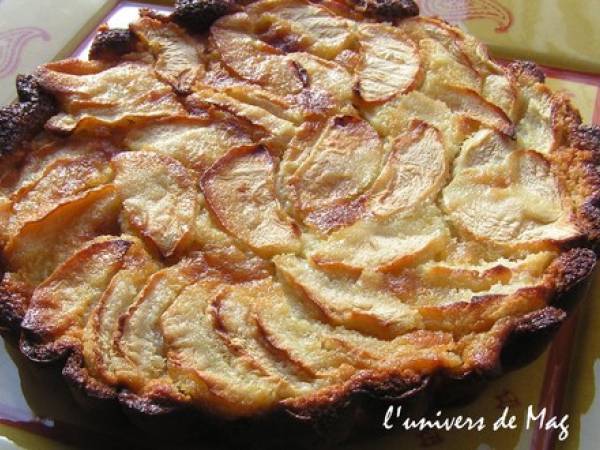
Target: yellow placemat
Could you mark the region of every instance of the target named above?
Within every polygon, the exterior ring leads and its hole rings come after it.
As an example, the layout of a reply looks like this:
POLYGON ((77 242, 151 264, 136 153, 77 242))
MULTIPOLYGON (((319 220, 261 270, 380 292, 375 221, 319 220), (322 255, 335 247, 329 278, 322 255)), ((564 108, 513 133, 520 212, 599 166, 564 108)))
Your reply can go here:
POLYGON ((550 66, 596 73, 600 72, 600 26, 600 6, 597 0, 417 0, 423 13, 430 15, 439 15, 454 23, 458 23, 488 44, 496 56, 507 58, 527 58, 550 66))

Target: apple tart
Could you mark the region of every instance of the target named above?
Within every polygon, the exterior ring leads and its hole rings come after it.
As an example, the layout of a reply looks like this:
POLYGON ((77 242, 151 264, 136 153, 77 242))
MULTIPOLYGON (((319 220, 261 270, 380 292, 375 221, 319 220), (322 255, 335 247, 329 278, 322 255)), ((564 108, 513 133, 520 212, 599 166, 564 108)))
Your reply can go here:
POLYGON ((503 67, 491 60, 481 42, 439 19, 420 17, 412 0, 264 0, 244 4, 226 0, 180 0, 170 16, 144 9, 128 29, 99 29, 87 61, 71 59, 45 64, 32 75, 17 78, 18 101, 0 111, 0 241, 4 271, 0 288, 1 323, 19 333, 21 351, 34 361, 58 363, 71 386, 89 403, 122 408, 139 422, 152 424, 175 417, 178 425, 225 424, 287 441, 296 436, 321 442, 342 439, 371 420, 380 423, 381 407, 390 402, 411 404, 446 401, 507 370, 528 362, 540 352, 573 306, 575 293, 596 264, 593 248, 600 235, 600 130, 584 124, 564 94, 551 92, 537 66, 521 61, 503 67))

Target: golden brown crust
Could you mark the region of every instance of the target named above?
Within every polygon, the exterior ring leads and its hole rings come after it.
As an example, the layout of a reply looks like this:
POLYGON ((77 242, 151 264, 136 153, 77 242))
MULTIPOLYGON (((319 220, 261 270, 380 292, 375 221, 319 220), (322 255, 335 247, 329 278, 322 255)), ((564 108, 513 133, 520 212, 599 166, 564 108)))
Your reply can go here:
MULTIPOLYGON (((376 376, 365 374, 344 385, 316 396, 305 398, 288 406, 283 405, 261 416, 247 420, 221 422, 213 416, 182 404, 168 394, 155 393, 152 397, 141 397, 126 390, 118 392, 92 378, 82 366, 82 356, 75 348, 64 365, 63 374, 76 393, 76 397, 88 407, 104 410, 113 409, 118 405, 133 423, 159 438, 167 428, 192 438, 198 431, 199 422, 205 427, 204 432, 223 438, 235 445, 256 441, 260 448, 278 448, 282 445, 292 445, 292 449, 323 448, 364 432, 381 433, 380 420, 373 421, 373 417, 381 418, 390 404, 403 406, 404 410, 422 414, 430 407, 465 402, 478 394, 490 380, 533 361, 546 347, 567 316, 566 312, 559 308, 549 306, 511 321, 505 324, 502 338, 496 345, 493 358, 479 362, 478 368, 463 374, 439 373, 432 377, 423 377, 413 374, 381 373, 376 376), (280 432, 272 433, 276 423, 280 432), (233 426, 238 433, 230 433, 233 426), (221 433, 224 426, 228 433, 221 433)), ((574 300, 581 300, 581 296, 573 297, 573 288, 586 282, 596 260, 594 253, 587 249, 578 248, 572 250, 549 270, 550 285, 555 281, 561 286, 553 296, 552 304, 561 305, 568 297, 571 308, 574 300)), ((21 349, 31 359, 45 362, 54 361, 55 355, 33 353, 26 338, 21 341, 21 349)))
MULTIPOLYGON (((32 288, 7 276, 0 286, 0 318, 3 324, 21 332, 21 351, 32 360, 63 365, 63 374, 75 392, 98 408, 123 409, 133 421, 149 428, 177 426, 188 431, 200 422, 215 429, 239 431, 238 439, 245 441, 257 438, 275 448, 288 445, 292 437, 300 448, 344 440, 352 432, 372 426, 374 416, 379 423, 384 408, 391 402, 419 409, 441 401, 458 400, 484 385, 487 380, 526 363, 537 356, 572 309, 574 292, 586 281, 597 261, 592 248, 600 237, 600 182, 597 168, 600 149, 600 129, 582 126, 577 114, 564 97, 551 97, 552 149, 543 156, 527 149, 511 160, 508 175, 491 179, 493 188, 508 186, 510 177, 526 177, 531 164, 536 170, 553 172, 560 182, 560 192, 568 203, 579 233, 568 230, 568 238, 545 238, 530 245, 526 242, 519 247, 519 257, 544 248, 549 254, 550 265, 532 265, 532 277, 543 281, 534 285, 517 286, 514 291, 501 291, 510 283, 513 272, 512 261, 476 269, 449 266, 432 267, 426 274, 434 280, 445 278, 459 287, 468 286, 469 298, 449 301, 445 305, 404 298, 415 295, 417 284, 418 249, 408 256, 364 267, 343 260, 321 258, 317 252, 309 260, 323 270, 321 298, 312 299, 321 311, 318 321, 314 310, 308 308, 308 322, 331 322, 348 331, 363 331, 355 334, 359 339, 374 339, 373 336, 380 336, 377 346, 360 348, 346 334, 327 334, 321 349, 335 348, 351 375, 302 395, 284 395, 255 412, 229 415, 213 408, 214 402, 235 405, 235 397, 228 397, 227 383, 198 368, 183 357, 196 349, 187 348, 180 338, 178 307, 187 300, 200 313, 203 300, 208 304, 206 332, 210 336, 210 326, 237 362, 242 360, 240 372, 251 368, 250 373, 271 374, 256 348, 239 351, 244 334, 233 336, 228 329, 225 299, 240 286, 265 286, 264 297, 274 288, 265 281, 276 271, 283 280, 279 261, 268 259, 278 253, 299 253, 296 240, 302 229, 288 218, 303 214, 278 206, 284 202, 274 193, 277 166, 288 164, 294 170, 315 155, 301 153, 304 146, 300 145, 295 161, 279 161, 282 151, 272 151, 262 136, 278 141, 283 150, 290 139, 285 130, 316 115, 298 111, 297 102, 269 96, 262 90, 256 97, 245 97, 244 108, 229 108, 242 95, 233 81, 233 70, 245 71, 244 60, 231 56, 230 68, 217 73, 225 88, 220 97, 207 88, 192 97, 200 106, 194 113, 208 118, 221 109, 236 120, 261 128, 261 144, 235 148, 214 156, 210 168, 191 164, 182 155, 190 154, 180 141, 170 142, 161 157, 149 156, 158 150, 151 145, 165 135, 159 130, 135 150, 149 160, 169 161, 182 170, 177 170, 187 190, 195 179, 206 198, 189 200, 194 206, 203 202, 206 212, 200 229, 210 237, 196 236, 191 231, 177 251, 187 255, 197 250, 207 253, 195 263, 176 265, 178 252, 161 250, 147 244, 157 231, 173 225, 172 222, 145 223, 122 230, 135 236, 97 238, 97 245, 82 249, 52 272, 57 281, 43 285, 47 295, 34 294, 36 305, 61 304, 60 295, 70 295, 67 287, 74 281, 66 275, 93 261, 92 256, 101 247, 114 247, 114 258, 103 256, 106 263, 94 266, 94 273, 99 273, 112 263, 115 271, 94 279, 94 287, 103 292, 103 320, 118 327, 118 339, 126 338, 125 321, 135 317, 145 326, 153 326, 151 314, 158 314, 156 319, 169 350, 153 355, 153 367, 140 369, 133 358, 138 355, 128 349, 150 344, 130 336, 132 340, 104 343, 114 358, 114 367, 102 368, 115 382, 106 382, 85 356, 91 353, 83 347, 91 344, 85 340, 85 322, 60 325, 68 330, 67 337, 57 342, 45 342, 52 333, 37 307, 28 310, 32 288), (355 309, 336 304, 336 296, 324 294, 329 288, 327 275, 350 277, 357 284, 376 283, 381 277, 404 277, 414 284, 401 293, 397 288, 393 301, 405 300, 411 313, 416 311, 422 321, 415 325, 395 321, 398 318, 380 315, 375 308, 368 313, 352 304, 355 309), (454 345, 461 346, 460 363, 452 365, 444 350, 433 350, 434 356, 400 355, 396 365, 368 366, 368 361, 377 360, 379 351, 396 338, 401 344, 419 349, 454 345), (240 262, 241 272, 258 265, 262 269, 242 277, 223 275, 221 265, 212 263, 207 244, 218 241, 223 253, 217 254, 240 262), (289 244, 284 250, 275 249, 252 229, 268 230, 268 238, 284 224, 289 244), (150 279, 137 272, 142 261, 153 259, 169 267, 150 279), (169 295, 164 295, 163 304, 153 310, 145 309, 144 300, 161 290, 160 282, 168 279, 169 295), (119 289, 119 276, 130 286, 132 273, 142 278, 134 282, 144 287, 141 297, 119 289), (237 203, 235 199, 250 192, 261 200, 237 203), (201 289, 202 295, 186 294, 188 288, 201 289), (245 257, 255 251, 260 256, 251 262, 245 257), (245 208, 256 208, 245 215, 236 215, 245 208), (200 388, 190 387, 186 382, 196 381, 200 388), (268 112, 258 107, 271 102, 268 112), (482 282, 486 277, 495 277, 493 283, 482 282), (489 289, 497 284, 498 293, 489 289), (184 379, 178 385, 172 379, 184 379), (373 267, 386 269, 372 272, 373 267)), ((408 207, 402 201, 416 196, 393 190, 403 186, 399 167, 415 175, 411 186, 424 178, 416 156, 426 153, 419 146, 430 127, 440 149, 451 152, 440 128, 444 123, 427 124, 436 118, 413 119, 400 128, 406 129, 417 125, 418 139, 399 139, 397 147, 390 152, 396 159, 380 181, 376 177, 356 180, 346 173, 338 185, 339 192, 326 183, 322 184, 328 195, 325 209, 307 208, 305 224, 320 229, 325 237, 350 226, 364 217, 386 217, 408 207), (352 184, 376 188, 372 197, 354 193, 352 184)), ((458 86, 443 92, 427 91, 440 116, 456 113, 464 117, 459 125, 466 130, 452 130, 453 133, 475 132, 480 128, 497 129, 502 134, 519 137, 512 108, 500 106, 476 93, 472 86, 458 86)), ((248 309, 248 330, 242 330, 257 339, 259 347, 292 366, 294 377, 313 382, 325 373, 316 363, 304 361, 276 339, 260 314, 270 306, 259 294, 252 298, 261 307, 248 309)), ((218 1, 177 1, 176 11, 169 19, 163 16, 155 26, 170 20, 195 33, 205 32, 215 19, 232 11, 232 4, 218 1)), ((45 67, 46 85, 52 88, 59 97, 81 88, 82 101, 68 108, 89 108, 94 114, 95 99, 88 99, 87 87, 77 85, 76 75, 95 75, 107 70, 105 65, 68 62, 54 65, 64 71, 60 76, 45 67)), ((168 191, 174 185, 167 176, 155 184, 164 190, 143 196, 136 191, 143 183, 113 164, 107 178, 132 208, 141 205, 149 211, 166 195, 173 195, 172 204, 183 198, 168 191)), ((8 148, 11 152, 36 132, 53 111, 53 101, 36 87, 34 78, 19 89, 21 103, 31 106, 33 118, 20 130, 16 124, 8 148)), ((116 62, 137 45, 128 30, 103 30, 92 48, 92 58, 116 62)), ((153 114, 160 126, 181 126, 161 121, 166 113, 153 108, 166 98, 179 107, 159 70, 151 98, 130 105, 139 127, 153 114), (135 110, 141 104, 148 109, 140 113, 135 110)), ((401 0, 395 2, 361 2, 356 10, 361 18, 368 17, 390 22, 415 14, 415 3, 401 0)), ((529 88, 542 95, 549 92, 542 84, 543 74, 530 63, 515 63, 506 72, 507 92, 529 88)), ((156 45, 165 61, 193 60, 200 52, 192 40, 175 38, 174 46, 156 45)), ((299 74, 301 90, 312 89, 308 81, 319 76, 324 63, 317 58, 290 62, 293 73, 299 74)), ((289 62, 287 54, 293 47, 267 44, 278 37, 269 35, 261 59, 289 62)), ((460 31, 447 26, 440 28, 459 43, 452 56, 467 64, 467 55, 458 48, 469 44, 460 31)), ((112 123, 119 123, 117 134, 109 137, 119 146, 128 118, 109 117, 103 123, 109 135, 112 123)), ((485 65, 487 62, 468 61, 476 83, 481 72, 490 71, 495 77, 504 74, 498 68, 485 65)), ((448 175, 445 160, 436 165, 439 177, 423 188, 424 196, 448 175)), ((414 78, 411 89, 431 89, 427 71, 414 78)), ((485 242, 499 259, 509 244, 502 242, 485 242)), ((308 165, 295 172, 293 185, 297 192, 306 173, 310 174, 308 165)), ((394 222, 384 224, 383 236, 398 235, 394 222)), ((357 297, 378 306, 392 297, 357 297)), ((256 88, 264 79, 239 81, 243 87, 256 88)), ((302 294, 302 285, 291 278, 286 286, 302 294)), ((328 54, 337 51, 336 43, 313 51, 328 54)), ((68 298, 79 309, 88 307, 80 297, 68 298)), ((329 97, 339 94, 331 86, 318 86, 329 97)), ((143 215, 146 222, 164 218, 160 213, 143 215)), ((334 147, 328 161, 336 163, 340 153, 334 147)), ((488 183, 488 173, 479 174, 475 182, 488 183)), ((384 97, 387 101, 399 93, 419 99, 403 90, 384 97)), ((353 108, 342 95, 339 107, 353 108)), ((233 134, 237 132, 232 119, 226 129, 233 134)), ((527 211, 546 220, 545 211, 527 211)), ((19 121, 19 111, 5 113, 19 121)), ((56 165, 73 156, 58 156, 56 165)), ((163 348, 163 341, 149 343, 156 348, 163 348)), ((36 191, 28 185, 19 192, 36 191)), ((185 115, 183 108, 177 109, 177 115, 185 115)), ((99 334, 99 321, 92 332, 99 334)), ((344 39, 344 29, 335 31, 344 39)), ((521 107, 514 115, 526 114, 521 107)), ((435 26, 435 19, 423 26, 435 26)), ((419 162, 431 169, 429 161, 419 162)), ((136 64, 145 65, 143 56, 136 64)), ((225 139, 217 134, 214 142, 225 139)), ((202 77, 200 69, 193 77, 202 77)), ((186 69, 176 74, 190 74, 186 69)))
POLYGON ((14 332, 18 330, 27 310, 31 291, 29 287, 25 284, 12 279, 8 274, 4 274, 0 283, 0 327, 14 332))
POLYGON ((568 137, 571 149, 561 158, 562 168, 571 167, 572 175, 578 182, 577 188, 581 203, 576 213, 583 227, 591 240, 596 241, 600 238, 600 196, 597 191, 600 186, 600 174, 597 167, 600 162, 600 127, 593 125, 587 125, 575 122, 570 126, 568 137))

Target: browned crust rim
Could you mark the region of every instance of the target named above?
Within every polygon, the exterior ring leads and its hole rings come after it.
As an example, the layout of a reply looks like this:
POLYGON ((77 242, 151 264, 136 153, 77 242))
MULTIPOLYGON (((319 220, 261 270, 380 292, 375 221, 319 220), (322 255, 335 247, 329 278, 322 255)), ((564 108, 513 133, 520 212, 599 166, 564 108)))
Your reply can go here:
POLYGON ((50 95, 43 92, 35 77, 31 75, 18 75, 16 81, 16 88, 19 100, 0 109, 0 157, 11 153, 18 149, 27 140, 33 137, 43 126, 50 117, 56 113, 56 103, 50 95))
POLYGON ((308 448, 342 441, 360 431, 378 431, 373 422, 379 424, 389 404, 402 405, 405 410, 422 413, 432 406, 464 401, 466 397, 474 396, 492 379, 531 362, 543 351, 575 305, 581 298, 580 289, 584 286, 595 266, 597 258, 592 250, 585 248, 574 248, 565 252, 554 261, 545 273, 545 283, 552 291, 549 306, 511 320, 491 358, 479 362, 479 366, 466 373, 458 375, 440 371, 429 376, 389 371, 385 373, 360 372, 346 383, 321 392, 293 404, 281 402, 271 411, 256 417, 228 421, 176 401, 167 395, 155 394, 151 397, 139 396, 126 390, 118 390, 102 383, 91 376, 83 366, 81 350, 70 348, 55 349, 37 345, 25 333, 21 334, 20 348, 25 355, 35 361, 62 365, 62 373, 76 398, 88 407, 104 411, 123 411, 133 423, 151 432, 168 427, 191 436, 196 435, 200 423, 210 434, 221 435, 224 430, 237 441, 259 440, 263 448, 277 448, 293 438, 298 448, 308 448), (278 433, 272 433, 274 424, 278 425, 278 433), (238 432, 232 433, 228 427, 233 427, 238 432))
MULTIPOLYGON (((573 307, 579 289, 589 277, 597 261, 596 254, 585 246, 593 247, 600 238, 600 176, 596 168, 600 161, 600 128, 585 126, 566 101, 556 107, 561 109, 558 114, 567 126, 566 139, 570 148, 560 149, 558 164, 561 169, 574 175, 568 190, 578 202, 573 213, 586 238, 581 247, 567 249, 546 271, 545 280, 551 299, 547 307, 511 320, 495 352, 495 358, 482 362, 479 367, 459 376, 441 372, 428 377, 412 373, 359 373, 345 384, 314 395, 292 405, 283 402, 266 414, 250 419, 241 419, 234 422, 220 420, 215 417, 172 400, 168 396, 152 398, 138 396, 125 390, 120 391, 98 382, 84 369, 80 350, 70 348, 55 349, 37 345, 34 337, 23 332, 20 323, 27 308, 28 295, 11 283, 3 283, 0 287, 0 324, 21 333, 21 351, 31 359, 40 362, 55 362, 62 366, 63 375, 75 392, 82 394, 81 399, 100 408, 121 409, 137 424, 152 429, 156 423, 197 429, 199 420, 217 429, 224 426, 240 430, 241 439, 270 437, 272 445, 288 444, 292 436, 303 447, 343 440, 354 430, 368 428, 367 417, 380 421, 382 408, 391 403, 409 404, 418 409, 445 400, 449 391, 453 394, 472 391, 472 383, 483 384, 488 380, 534 359, 546 346, 573 307)), ((0 110, 0 148, 3 155, 13 151, 39 130, 56 109, 52 98, 40 91, 34 76, 18 78, 19 102, 0 110)), ((542 81, 539 70, 531 63, 516 63, 509 68, 518 78, 525 77, 536 83, 542 81)))

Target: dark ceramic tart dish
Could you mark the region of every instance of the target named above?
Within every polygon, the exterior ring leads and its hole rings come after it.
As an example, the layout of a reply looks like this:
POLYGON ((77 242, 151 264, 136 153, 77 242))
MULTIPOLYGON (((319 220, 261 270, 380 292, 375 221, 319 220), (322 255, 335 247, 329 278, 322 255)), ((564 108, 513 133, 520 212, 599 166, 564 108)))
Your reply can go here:
POLYGON ((117 414, 121 409, 139 426, 184 437, 201 429, 257 445, 326 445, 379 427, 387 404, 400 404, 415 412, 470 397, 488 380, 536 358, 566 318, 597 260, 593 249, 600 236, 600 130, 584 125, 567 98, 547 88, 542 72, 532 63, 495 64, 481 43, 439 19, 420 17, 413 1, 267 0, 246 4, 217 0, 180 0, 170 16, 143 9, 128 29, 99 29, 87 61, 67 60, 42 65, 34 74, 17 78, 18 101, 0 110, 0 241, 4 271, 0 288, 0 321, 18 336, 22 352, 33 361, 59 366, 78 399, 90 406, 117 414))

